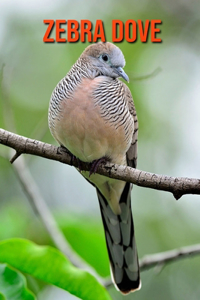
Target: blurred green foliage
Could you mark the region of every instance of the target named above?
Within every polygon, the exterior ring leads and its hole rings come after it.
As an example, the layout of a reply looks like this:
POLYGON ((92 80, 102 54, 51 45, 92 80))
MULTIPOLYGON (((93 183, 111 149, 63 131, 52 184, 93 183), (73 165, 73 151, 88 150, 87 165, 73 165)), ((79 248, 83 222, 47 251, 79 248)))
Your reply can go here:
POLYGON ((7 266, 6 264, 0 264, 0 288, 1 292, 0 297, 2 294, 2 299, 13 300, 22 300, 20 299, 29 300, 34 300, 36 299, 32 293, 27 289, 26 285, 26 281, 23 275, 7 266))
MULTIPOLYGON (((71 2, 67 1, 47 2, 29 1, 29 7, 22 1, 10 1, 0 3, 0 15, 2 25, 0 31, 0 66, 3 72, 3 78, 0 93, 0 127, 13 131, 19 134, 51 143, 55 143, 48 130, 47 119, 48 105, 51 93, 58 82, 67 72, 88 44, 84 43, 66 44, 44 44, 42 40, 46 29, 42 19, 88 19, 93 22, 97 19, 103 19, 107 40, 112 41, 111 23, 112 19, 119 19, 123 21, 130 19, 161 19, 161 44, 143 43, 139 41, 131 45, 125 41, 118 44, 126 59, 125 69, 130 79, 130 87, 136 107, 139 121, 139 135, 138 168, 148 171, 177 176, 199 177, 200 154, 199 149, 200 112, 199 95, 200 59, 199 55, 200 43, 200 6, 198 2, 168 1, 123 1, 117 0, 94 2, 88 0, 71 2), (144 80, 138 80, 136 78, 150 74, 158 68, 162 69, 159 73, 144 80)), ((70 167, 35 157, 27 157, 27 164, 43 195, 55 216, 61 228, 75 250, 103 276, 109 275, 109 267, 97 198, 92 188, 70 167)), ((176 203, 171 194, 134 187, 132 202, 139 256, 167 250, 199 242, 200 210, 199 196, 186 195, 176 203)), ((19 237, 27 238, 40 244, 52 244, 43 226, 33 211, 24 194, 6 157, 11 155, 10 149, 0 145, 0 239, 19 237)), ((142 291, 126 297, 126 299, 175 300, 199 299, 200 291, 199 283, 200 277, 200 258, 196 257, 175 262, 160 269, 155 268, 142 273, 142 291)), ((29 288, 38 294, 38 298, 46 287, 44 283, 28 280, 29 288)), ((113 299, 123 299, 122 295, 113 288, 109 289, 113 299)), ((71 299, 67 293, 65 299, 71 299)), ((53 299, 49 293, 48 300, 53 299)), ((57 291, 56 299, 60 299, 57 291)))

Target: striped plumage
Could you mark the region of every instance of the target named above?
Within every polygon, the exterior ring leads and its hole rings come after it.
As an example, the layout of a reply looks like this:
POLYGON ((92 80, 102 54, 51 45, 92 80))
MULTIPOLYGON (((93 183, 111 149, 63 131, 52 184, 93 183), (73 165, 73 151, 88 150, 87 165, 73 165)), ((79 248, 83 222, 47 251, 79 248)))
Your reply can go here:
MULTIPOLYGON (((52 93, 49 110, 49 126, 52 134, 57 141, 79 159, 86 162, 94 162, 104 158, 114 163, 136 167, 137 157, 137 142, 138 126, 136 113, 132 97, 130 91, 126 85, 117 78, 122 77, 128 81, 128 77, 123 70, 125 63, 124 57, 120 49, 109 42, 93 44, 85 50, 66 76, 60 81, 52 93)), ((99 201, 112 273, 112 275, 115 285, 122 293, 126 294, 140 288, 140 282, 137 252, 135 241, 134 228, 131 210, 131 184, 127 183, 95 174, 90 175, 85 171, 81 174, 96 187, 99 201)))

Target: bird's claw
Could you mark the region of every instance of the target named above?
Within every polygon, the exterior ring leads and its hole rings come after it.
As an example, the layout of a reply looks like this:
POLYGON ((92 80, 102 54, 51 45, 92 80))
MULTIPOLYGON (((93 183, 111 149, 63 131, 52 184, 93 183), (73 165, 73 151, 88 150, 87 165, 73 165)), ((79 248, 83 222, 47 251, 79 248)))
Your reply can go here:
POLYGON ((97 172, 98 168, 101 163, 106 163, 107 161, 106 157, 102 157, 102 158, 95 160, 91 163, 91 169, 90 167, 89 177, 93 174, 95 174, 97 172))

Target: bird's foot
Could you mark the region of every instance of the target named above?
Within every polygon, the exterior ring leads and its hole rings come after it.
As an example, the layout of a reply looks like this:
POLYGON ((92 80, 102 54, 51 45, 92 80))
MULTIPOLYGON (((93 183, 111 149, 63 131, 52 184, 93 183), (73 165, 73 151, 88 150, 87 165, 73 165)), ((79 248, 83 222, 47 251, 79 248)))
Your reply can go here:
POLYGON ((71 165, 74 165, 75 161, 78 165, 78 168, 81 173, 82 169, 82 161, 74 155, 71 153, 70 152, 71 158, 71 165))
POLYGON ((63 151, 70 155, 71 157, 70 165, 74 165, 75 162, 77 162, 79 171, 81 172, 82 170, 82 161, 79 159, 74 155, 65 147, 62 145, 60 147, 61 151, 63 151))
POLYGON ((93 174, 95 174, 97 172, 98 168, 101 163, 105 163, 109 160, 105 157, 102 157, 102 158, 95 160, 91 163, 91 169, 90 167, 89 177, 93 174))
POLYGON ((78 164, 78 168, 80 173, 82 170, 82 161, 80 159, 73 155, 73 160, 77 162, 78 164))

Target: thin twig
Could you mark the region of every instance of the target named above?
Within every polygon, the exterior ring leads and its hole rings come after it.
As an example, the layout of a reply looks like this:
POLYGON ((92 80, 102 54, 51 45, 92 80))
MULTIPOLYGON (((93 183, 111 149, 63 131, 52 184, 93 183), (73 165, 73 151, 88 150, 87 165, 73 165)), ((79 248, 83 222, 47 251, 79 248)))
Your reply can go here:
MULTIPOLYGON (((144 80, 151 79, 156 76, 162 71, 161 67, 158 67, 150 73, 145 75, 134 77, 131 75, 128 77, 131 78, 132 81, 140 81, 144 80)), ((131 73, 129 70, 128 75, 132 73, 132 71, 131 73)))
MULTIPOLYGON (((187 194, 196 194, 200 195, 200 179, 181 177, 172 177, 164 175, 160 175, 147 172, 125 166, 122 166, 110 163, 102 164, 99 165, 97 173, 109 177, 122 180, 127 182, 131 182, 136 185, 143 187, 147 187, 153 189, 167 191, 172 193, 176 199, 179 199, 182 195, 187 194)), ((35 140, 30 139, 13 133, 0 128, 0 143, 16 150, 16 152, 30 154, 42 157, 78 167, 78 163, 76 160, 72 160, 70 154, 65 151, 60 147, 58 147, 35 140)), ((90 165, 86 163, 81 163, 82 170, 90 171, 90 165)))
POLYGON ((145 256, 140 260, 140 270, 142 271, 153 267, 158 265, 162 265, 168 263, 170 263, 176 260, 176 261, 183 258, 187 258, 190 256, 200 255, 200 244, 194 244, 196 245, 187 246, 172 250, 145 256))

